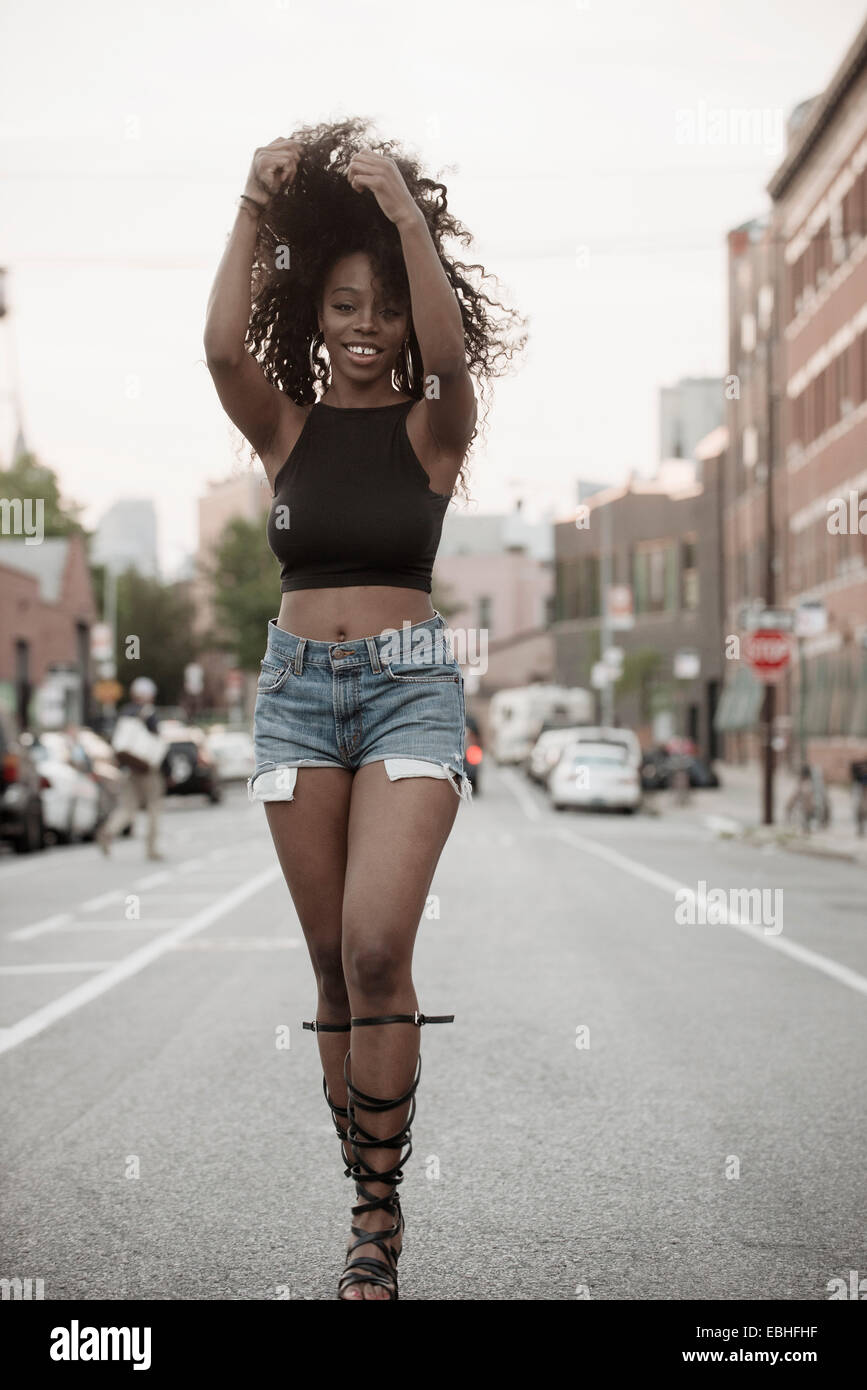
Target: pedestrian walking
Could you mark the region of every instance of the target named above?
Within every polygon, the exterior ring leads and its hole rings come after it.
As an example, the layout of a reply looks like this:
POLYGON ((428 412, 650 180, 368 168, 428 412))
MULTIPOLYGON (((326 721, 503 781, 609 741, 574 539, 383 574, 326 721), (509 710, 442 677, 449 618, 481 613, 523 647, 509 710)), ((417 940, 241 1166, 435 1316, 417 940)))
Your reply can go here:
POLYGON ((151 861, 165 858, 158 848, 160 810, 164 793, 164 781, 160 767, 166 747, 159 736, 155 700, 158 688, 150 678, 142 676, 135 679, 130 688, 131 701, 120 709, 112 742, 118 762, 124 770, 117 803, 97 833, 97 842, 105 855, 109 856, 114 838, 128 824, 135 821, 138 810, 144 810, 146 817, 146 855, 151 861))
POLYGON ((316 1018, 303 1024, 318 1037, 325 1094, 357 1196, 338 1298, 396 1300, 404 1226, 398 1190, 409 1153, 420 1070, 419 1027, 454 1017, 421 1013, 411 971, 415 937, 437 861, 470 786, 464 768, 465 686, 444 619, 431 605, 431 574, 446 510, 456 488, 466 489, 465 460, 478 429, 474 377, 484 386, 522 345, 517 316, 476 285, 443 250, 443 238, 465 232, 447 207, 446 192, 391 142, 374 141, 361 120, 305 128, 256 150, 209 302, 205 332, 206 358, 222 405, 263 463, 273 495, 266 537, 281 566, 281 604, 268 626, 254 712, 255 770, 247 785, 251 800, 263 803, 275 848, 305 936, 317 984, 316 1018))

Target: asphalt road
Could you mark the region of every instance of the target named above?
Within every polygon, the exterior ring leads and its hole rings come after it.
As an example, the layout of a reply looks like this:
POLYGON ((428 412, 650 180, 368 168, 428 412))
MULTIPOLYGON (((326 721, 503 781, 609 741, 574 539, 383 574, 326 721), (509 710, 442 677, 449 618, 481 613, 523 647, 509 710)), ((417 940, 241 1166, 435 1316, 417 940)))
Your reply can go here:
MULTIPOLYGON (((867 983, 863 868, 720 841, 696 819, 552 812, 518 773, 490 768, 482 795, 460 813, 438 870, 416 952, 416 983, 423 1011, 456 1013, 455 1025, 425 1029, 413 1153, 402 1190, 407 1228, 400 1278, 402 1299, 826 1299, 828 1280, 866 1270, 863 1069, 867 983), (678 922, 678 891, 768 888, 777 924, 678 922)), ((261 806, 250 806, 241 786, 219 806, 170 801, 165 816, 167 863, 147 864, 140 841, 119 841, 110 862, 86 845, 0 862, 0 1080, 8 1102, 2 1143, 3 1245, 0 1277, 42 1278, 46 1299, 333 1299, 347 1236, 350 1189, 323 1097, 315 1038, 300 1027, 314 1005, 312 974, 292 904, 276 866, 261 806)))

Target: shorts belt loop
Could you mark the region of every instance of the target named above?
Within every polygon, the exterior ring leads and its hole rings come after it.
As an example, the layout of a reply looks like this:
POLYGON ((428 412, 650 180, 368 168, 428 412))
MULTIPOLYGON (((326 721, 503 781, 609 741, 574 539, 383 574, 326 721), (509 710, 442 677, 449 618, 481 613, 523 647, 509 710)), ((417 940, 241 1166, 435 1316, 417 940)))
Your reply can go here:
POLYGON ((298 676, 302 676, 303 662, 303 656, 306 645, 307 639, 303 637, 299 639, 296 651, 294 663, 294 673, 298 676))
POLYGON ((382 667, 379 657, 378 649, 376 639, 371 637, 366 637, 366 642, 371 665, 374 673, 381 673, 382 667))

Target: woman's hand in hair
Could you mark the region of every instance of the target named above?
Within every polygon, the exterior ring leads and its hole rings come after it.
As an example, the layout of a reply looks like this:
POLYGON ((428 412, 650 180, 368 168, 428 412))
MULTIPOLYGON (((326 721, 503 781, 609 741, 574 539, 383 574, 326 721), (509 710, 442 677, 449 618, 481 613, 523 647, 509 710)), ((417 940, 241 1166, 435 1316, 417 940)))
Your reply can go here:
POLYGON ((256 149, 249 171, 244 193, 266 206, 282 188, 289 186, 294 180, 303 147, 300 142, 279 138, 267 145, 256 149))
POLYGON ((366 149, 352 156, 348 166, 346 176, 352 188, 358 192, 368 190, 373 193, 380 208, 386 217, 396 225, 422 215, 412 197, 396 164, 392 159, 366 149))

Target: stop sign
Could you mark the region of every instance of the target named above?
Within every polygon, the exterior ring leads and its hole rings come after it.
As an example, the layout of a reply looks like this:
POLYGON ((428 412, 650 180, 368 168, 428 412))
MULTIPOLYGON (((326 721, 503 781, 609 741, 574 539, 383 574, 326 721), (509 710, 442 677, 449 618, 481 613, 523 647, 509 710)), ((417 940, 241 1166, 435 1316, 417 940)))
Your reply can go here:
POLYGON ((778 629, 759 629, 745 635, 742 644, 742 653, 755 675, 764 683, 772 683, 778 681, 783 675, 789 664, 791 656, 791 639, 789 634, 778 629))

